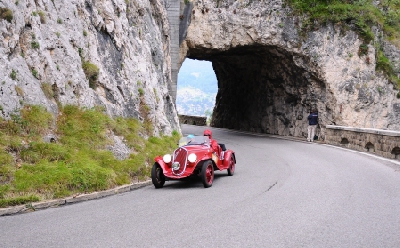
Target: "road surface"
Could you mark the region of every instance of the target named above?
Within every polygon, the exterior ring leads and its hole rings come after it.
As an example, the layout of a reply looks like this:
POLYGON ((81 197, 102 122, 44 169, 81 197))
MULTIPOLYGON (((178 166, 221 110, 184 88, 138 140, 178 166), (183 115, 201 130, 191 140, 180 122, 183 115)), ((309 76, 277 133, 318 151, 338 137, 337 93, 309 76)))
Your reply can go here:
MULTIPOLYGON (((221 129, 212 129, 214 138, 236 152, 237 164, 234 177, 227 176, 227 171, 217 172, 212 188, 204 189, 200 180, 186 182, 168 181, 162 189, 156 189, 151 185, 138 190, 100 199, 19 215, 0 217, 0 247, 7 247, 353 247, 400 247, 400 166, 389 161, 376 158, 360 153, 324 145, 242 133, 221 129)), ((183 125, 183 134, 202 134, 204 127, 183 125)))

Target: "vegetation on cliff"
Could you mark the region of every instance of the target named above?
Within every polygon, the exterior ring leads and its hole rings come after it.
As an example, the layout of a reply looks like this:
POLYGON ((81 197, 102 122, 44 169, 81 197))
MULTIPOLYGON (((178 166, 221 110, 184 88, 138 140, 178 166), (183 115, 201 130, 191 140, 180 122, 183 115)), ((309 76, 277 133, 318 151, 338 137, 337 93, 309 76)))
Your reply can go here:
POLYGON ((13 14, 11 10, 7 8, 0 8, 0 19, 2 19, 7 20, 10 24, 13 18, 13 14))
MULTIPOLYGON (((351 28, 360 34, 365 44, 361 45, 359 54, 362 55, 366 45, 377 38, 385 38, 398 47, 400 47, 400 0, 384 0, 376 2, 371 0, 285 0, 294 10, 297 15, 306 16, 302 27, 304 31, 308 31, 318 27, 318 26, 329 22, 337 24, 342 24, 344 28, 351 28), (379 27, 383 32, 383 37, 376 37, 372 27, 379 27)), ((377 63, 376 65, 377 69, 383 71, 395 85, 400 86, 400 80, 397 76, 393 66, 382 51, 381 43, 378 42, 374 44, 377 49, 376 59, 377 63)))
POLYGON ((138 120, 118 117, 113 119, 106 115, 101 108, 87 109, 81 109, 76 106, 64 106, 56 119, 42 107, 34 105, 35 106, 26 106, 17 114, 13 115, 11 120, 0 119, 0 207, 23 204, 35 201, 64 197, 79 193, 84 193, 108 189, 118 185, 129 184, 134 178, 143 178, 150 175, 150 171, 154 156, 171 151, 176 145, 179 138, 178 132, 173 132, 172 136, 144 138, 149 136, 147 129, 138 120), (106 148, 114 144, 112 134, 122 137, 132 153, 127 159, 119 160, 106 148), (46 141, 42 138, 49 134, 53 134, 55 138, 46 141))

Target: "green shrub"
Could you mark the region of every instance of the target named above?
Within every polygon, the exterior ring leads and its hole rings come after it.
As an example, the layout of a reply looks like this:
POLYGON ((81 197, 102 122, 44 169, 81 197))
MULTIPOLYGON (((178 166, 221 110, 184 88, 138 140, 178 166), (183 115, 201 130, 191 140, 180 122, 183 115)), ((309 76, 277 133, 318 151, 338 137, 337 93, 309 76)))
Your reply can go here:
POLYGON ((15 70, 12 70, 11 74, 10 72, 10 77, 12 80, 16 80, 16 77, 17 75, 15 70))
POLYGON ((88 61, 84 61, 82 64, 82 67, 84 72, 86 76, 89 81, 89 87, 93 89, 97 88, 96 87, 99 74, 99 68, 94 64, 88 61))
POLYGON ((368 53, 368 45, 366 44, 361 44, 359 47, 358 55, 360 56, 367 55, 368 53))
POLYGON ((46 22, 46 16, 44 12, 43 11, 39 11, 38 14, 40 16, 40 20, 42 24, 45 24, 46 22))
POLYGON ((138 90, 139 96, 143 96, 144 95, 144 91, 143 88, 139 88, 138 90))
POLYGON ((31 69, 33 70, 31 71, 33 76, 37 79, 39 79, 38 71, 35 70, 35 69, 31 69))
POLYGON ((47 83, 42 83, 41 86, 41 88, 43 92, 48 99, 52 99, 54 98, 54 94, 51 84, 47 83))
POLYGON ((398 1, 381 1, 376 5, 370 0, 347 1, 337 0, 326 1, 304 0, 285 0, 294 10, 299 15, 307 14, 307 18, 305 22, 307 24, 305 28, 311 28, 314 23, 324 24, 330 22, 345 25, 349 25, 354 24, 355 31, 357 31, 367 44, 374 39, 374 34, 372 33, 371 26, 381 26, 385 30, 387 35, 393 37, 398 37, 400 31, 399 26, 400 14, 398 10, 400 6, 398 1))
POLYGON ((87 32, 86 30, 83 30, 83 36, 85 36, 86 37, 88 33, 87 32))
POLYGON ((57 21, 58 24, 62 24, 63 22, 64 21, 60 18, 58 18, 57 21))
POLYGON ((0 18, 6 20, 7 20, 10 24, 13 18, 13 13, 10 9, 6 8, 0 8, 0 18))
POLYGON ((83 48, 78 48, 78 53, 81 59, 82 61, 83 59, 83 48))
MULTIPOLYGON (((386 0, 377 2, 370 0, 354 0, 349 1, 337 0, 326 1, 304 0, 285 0, 293 9, 296 15, 304 16, 303 25, 303 33, 311 30, 319 25, 324 25, 327 23, 333 23, 342 26, 344 30, 352 29, 358 33, 364 42, 360 47, 359 52, 360 56, 368 54, 368 44, 375 39, 371 26, 382 27, 384 32, 384 38, 388 39, 398 47, 400 47, 400 4, 399 0, 391 1, 386 0)), ((400 86, 400 80, 394 72, 392 63, 383 55, 378 45, 377 50, 377 60, 376 69, 384 72, 388 77, 396 86, 400 86)), ((367 64, 370 58, 366 58, 367 64)))
POLYGON ((393 72, 393 68, 388 58, 385 56, 381 50, 378 50, 378 54, 376 64, 376 69, 382 71, 387 74, 392 74, 393 72))
POLYGON ((40 45, 38 41, 32 41, 31 43, 31 47, 34 49, 39 49, 40 47, 40 45))

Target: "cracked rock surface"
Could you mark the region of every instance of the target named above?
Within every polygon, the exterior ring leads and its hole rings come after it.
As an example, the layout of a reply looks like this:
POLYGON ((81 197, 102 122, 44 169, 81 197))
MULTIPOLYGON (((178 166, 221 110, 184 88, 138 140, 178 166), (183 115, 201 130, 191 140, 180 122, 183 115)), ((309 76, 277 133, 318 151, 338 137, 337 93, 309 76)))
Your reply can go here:
POLYGON ((42 0, 21 0, 17 1, 1 1, 0 7, 11 9, 14 17, 11 23, 0 19, 0 32, 3 38, 0 44, 0 117, 7 118, 26 104, 38 104, 43 105, 56 116, 59 105, 73 104, 88 108, 98 105, 104 106, 109 116, 120 116, 151 120, 155 128, 154 135, 169 134, 174 130, 180 131, 176 110, 168 91, 171 80, 171 66, 169 50, 169 29, 166 12, 162 2, 158 0, 150 1, 139 0, 135 1, 113 0, 64 0, 60 1, 42 0), (89 62, 99 69, 97 80, 91 85, 83 69, 83 62, 89 62), (143 114, 143 105, 148 111, 143 114))
MULTIPOLYGON (((218 91, 211 126, 221 127, 283 135, 305 137, 307 133, 307 117, 311 109, 318 109, 322 129, 320 136, 324 138, 325 126, 330 124, 359 127, 400 130, 400 101, 396 96, 398 92, 382 73, 375 71, 375 47, 368 43, 368 51, 363 55, 357 54, 363 42, 355 32, 345 30, 339 24, 330 24, 300 35, 301 19, 290 14, 291 10, 280 1, 267 0, 263 1, 232 1, 224 0, 218 1, 205 0, 195 1, 186 38, 181 45, 181 61, 186 57, 211 61, 218 80, 218 91)), ((397 66, 399 50, 390 44, 385 44, 387 55, 397 66)))

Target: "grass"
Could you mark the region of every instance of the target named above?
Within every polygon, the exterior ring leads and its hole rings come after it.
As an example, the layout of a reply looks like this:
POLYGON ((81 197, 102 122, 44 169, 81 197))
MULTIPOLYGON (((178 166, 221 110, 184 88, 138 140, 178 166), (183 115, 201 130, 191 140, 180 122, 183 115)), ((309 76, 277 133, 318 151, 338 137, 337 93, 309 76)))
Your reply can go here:
POLYGON ((17 76, 17 74, 15 70, 12 70, 10 74, 10 78, 13 80, 16 80, 17 76))
POLYGON ((138 90, 139 96, 143 96, 144 94, 144 89, 142 88, 138 88, 138 90))
POLYGON ((24 92, 22 88, 18 86, 15 86, 15 90, 18 96, 22 96, 20 97, 24 96, 24 92))
POLYGON ((86 76, 89 81, 89 87, 93 89, 96 89, 96 86, 99 74, 99 68, 94 64, 88 61, 83 61, 82 63, 82 67, 84 72, 86 76))
POLYGON ((47 20, 46 18, 46 14, 42 11, 39 11, 38 14, 40 16, 40 20, 42 24, 45 24, 47 20))
POLYGON ((34 69, 32 69, 32 71, 31 71, 33 76, 37 79, 39 78, 38 71, 34 69))
POLYGON ((38 41, 32 41, 31 43, 31 47, 34 49, 39 49, 40 47, 40 45, 38 41))
MULTIPOLYGON (((400 46, 400 0, 385 0, 379 1, 377 6, 374 5, 372 0, 329 0, 325 1, 311 0, 285 0, 293 9, 295 14, 301 16, 305 16, 303 22, 302 31, 305 33, 327 23, 332 23, 343 26, 343 30, 352 29, 359 34, 364 43, 360 46, 359 55, 362 56, 368 52, 367 45, 376 38, 372 30, 372 26, 380 27, 384 34, 384 38, 390 41, 399 48, 400 46)), ((386 57, 382 54, 382 49, 379 44, 376 50, 378 51, 377 58, 378 61, 376 69, 385 73, 390 80, 395 86, 400 87, 400 80, 393 70, 393 66, 386 57)))
POLYGON ((0 199, 0 208, 2 208, 10 206, 15 206, 24 204, 38 201, 40 200, 37 196, 31 195, 29 196, 24 196, 18 197, 11 199, 0 199))
POLYGON ((7 8, 0 8, 0 19, 2 19, 7 20, 10 24, 13 18, 13 14, 12 10, 11 10, 7 8))
POLYGON ((179 133, 174 131, 172 136, 151 137, 146 127, 149 123, 142 123, 136 119, 117 117, 112 119, 104 113, 102 108, 84 109, 69 105, 62 107, 56 118, 43 107, 34 105, 27 105, 17 114, 12 115, 11 120, 0 119, 0 207, 24 204, 37 201, 64 197, 79 193, 85 193, 102 190, 129 183, 136 178, 142 178, 149 177, 154 156, 170 152, 174 149, 179 138, 179 133), (127 159, 119 160, 106 148, 114 143, 109 133, 124 137, 124 143, 133 151, 127 159), (43 141, 43 136, 49 133, 57 134, 57 143, 47 143, 43 141))

